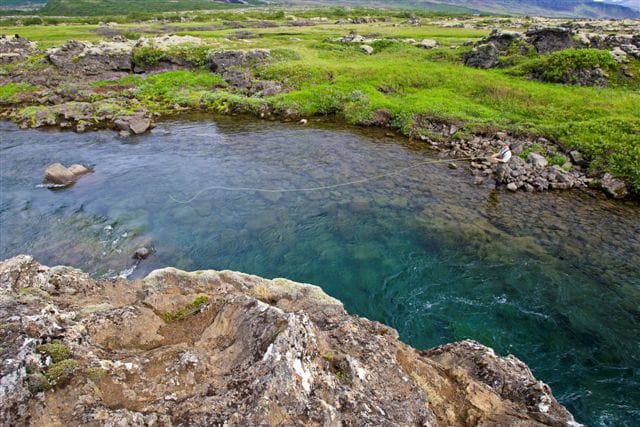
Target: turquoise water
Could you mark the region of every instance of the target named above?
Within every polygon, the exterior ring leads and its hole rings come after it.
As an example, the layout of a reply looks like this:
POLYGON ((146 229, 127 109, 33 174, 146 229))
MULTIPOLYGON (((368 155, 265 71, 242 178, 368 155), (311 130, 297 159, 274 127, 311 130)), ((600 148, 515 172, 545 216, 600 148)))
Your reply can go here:
POLYGON ((489 183, 477 187, 464 168, 449 169, 446 162, 426 164, 393 176, 351 186, 304 193, 204 191, 188 203, 183 203, 208 186, 279 188, 299 188, 331 185, 392 172, 437 157, 423 146, 385 137, 384 133, 326 125, 304 126, 223 117, 205 120, 181 120, 162 123, 149 135, 123 140, 110 132, 83 134, 18 130, 14 125, 0 122, 0 259, 23 253, 33 254, 41 263, 74 265, 100 278, 131 273, 133 250, 142 245, 152 245, 156 252, 133 271, 130 277, 141 277, 153 269, 169 265, 184 269, 232 269, 269 277, 281 276, 322 286, 328 293, 342 300, 349 311, 396 327, 404 340, 421 349, 471 337, 505 354, 512 353, 527 362, 537 377, 550 384, 557 398, 582 422, 591 425, 635 425, 640 415, 640 205, 635 202, 613 202, 598 194, 585 192, 533 194, 496 192, 489 183), (96 170, 72 187, 55 191, 39 187, 44 168, 54 161, 89 164, 96 170))

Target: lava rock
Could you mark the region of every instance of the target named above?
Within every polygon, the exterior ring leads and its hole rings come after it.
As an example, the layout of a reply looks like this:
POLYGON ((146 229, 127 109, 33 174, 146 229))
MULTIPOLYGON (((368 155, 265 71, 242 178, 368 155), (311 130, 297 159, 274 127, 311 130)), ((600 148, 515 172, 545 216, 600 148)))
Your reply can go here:
POLYGON ((489 69, 500 64, 499 55, 499 51, 493 43, 486 43, 488 44, 483 44, 476 47, 464 57, 464 64, 470 67, 489 69))
POLYGON ((133 258, 139 260, 147 259, 151 252, 149 249, 145 247, 141 247, 136 250, 133 255, 133 258))

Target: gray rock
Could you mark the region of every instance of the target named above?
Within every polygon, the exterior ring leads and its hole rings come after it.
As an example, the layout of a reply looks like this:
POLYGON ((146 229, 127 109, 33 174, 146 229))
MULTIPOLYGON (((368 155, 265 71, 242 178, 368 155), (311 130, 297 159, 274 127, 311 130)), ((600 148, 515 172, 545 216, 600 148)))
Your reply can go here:
POLYGON ((531 164, 535 167, 543 168, 547 166, 548 162, 546 158, 543 156, 539 154, 532 152, 528 154, 527 158, 527 162, 531 164))
POLYGON ((145 247, 141 247, 134 252, 133 257, 134 259, 141 260, 145 259, 152 253, 149 249, 145 247))
POLYGON ((128 122, 129 128, 132 133, 138 135, 143 133, 147 131, 151 128, 152 124, 151 120, 143 116, 137 115, 131 117, 128 122))
POLYGON ((73 164, 67 168, 75 177, 78 177, 86 174, 90 172, 90 169, 82 165, 78 164, 73 164))
POLYGON ((416 42, 416 46, 420 48, 427 49, 431 49, 435 48, 439 46, 439 44, 436 40, 430 39, 424 39, 417 43, 416 42))
POLYGON ((61 47, 47 50, 47 59, 62 72, 73 74, 94 75, 108 72, 119 71, 131 71, 133 67, 132 58, 133 46, 131 43, 115 42, 103 42, 94 44, 72 40, 61 47))
POLYGON ((226 70, 239 67, 243 68, 247 67, 251 67, 264 64, 270 60, 270 51, 267 49, 254 49, 249 51, 237 50, 222 50, 209 53, 208 68, 212 71, 222 74, 226 70))
POLYGON ((373 54, 374 50, 373 47, 372 47, 368 45, 361 45, 360 48, 365 54, 369 55, 373 54))
POLYGON ((11 36, 0 34, 0 64, 5 64, 22 60, 37 52, 37 47, 36 43, 27 41, 28 40, 17 35, 11 36))
POLYGON ((500 64, 499 55, 499 51, 493 43, 486 43, 488 44, 483 44, 476 47, 464 57, 464 64, 470 67, 481 68, 486 68, 484 69, 495 67, 500 64))
POLYGON ((606 173, 600 181, 601 188, 604 190, 607 195, 613 198, 618 199, 626 197, 628 194, 628 190, 625 183, 622 181, 613 177, 610 173, 606 173))
POLYGON ((514 356, 500 357, 491 349, 469 340, 419 351, 401 342, 396 330, 380 323, 348 314, 340 302, 324 293, 319 287, 280 279, 271 280, 232 271, 202 271, 191 273, 171 268, 153 271, 143 280, 96 281, 81 271, 66 267, 48 268, 23 255, 0 263, 3 304, 0 311, 3 387, 0 417, 6 425, 26 425, 37 420, 66 419, 69 424, 122 425, 217 425, 226 422, 230 425, 462 425, 471 419, 477 425, 575 425, 572 415, 555 400, 549 387, 535 378, 527 366, 514 356), (70 350, 70 363, 77 366, 71 379, 43 397, 37 376, 49 369, 36 348, 40 337, 53 337, 70 350))
POLYGON ((512 183, 507 184, 506 188, 510 191, 514 192, 517 191, 518 187, 516 183, 510 182, 512 183))
POLYGON ((44 175, 44 182, 49 184, 64 185, 69 185, 74 182, 76 177, 73 172, 60 163, 54 163, 46 168, 44 175))
POLYGON ((576 150, 573 150, 569 152, 569 154, 571 161, 575 164, 583 167, 588 166, 588 162, 583 157, 582 153, 576 150))

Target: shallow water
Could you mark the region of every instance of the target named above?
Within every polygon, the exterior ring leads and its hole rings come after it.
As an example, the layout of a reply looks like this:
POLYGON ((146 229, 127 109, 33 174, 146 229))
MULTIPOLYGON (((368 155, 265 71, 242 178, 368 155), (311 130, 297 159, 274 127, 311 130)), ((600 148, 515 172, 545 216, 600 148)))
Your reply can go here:
POLYGON ((450 168, 422 146, 384 137, 384 133, 326 125, 312 127, 222 117, 213 119, 163 122, 148 135, 122 140, 110 131, 88 134, 22 131, 9 123, 0 123, 0 259, 27 252, 45 264, 72 264, 98 277, 125 274, 132 265, 131 254, 140 245, 152 245, 157 253, 140 264, 130 277, 141 277, 153 269, 169 265, 184 269, 229 269, 317 284, 344 302, 348 311, 393 325, 404 340, 420 349, 466 338, 476 339, 503 354, 512 353, 527 362, 536 376, 551 385, 555 395, 582 422, 592 425, 633 425, 640 417, 640 207, 637 202, 613 202, 598 194, 586 192, 532 194, 495 192, 490 183, 476 187, 465 170, 450 168), (55 191, 39 187, 44 167, 53 162, 90 164, 96 170, 72 187, 55 191), (200 190, 213 186, 292 189, 333 185, 392 172, 402 173, 363 183, 319 191, 274 193, 255 191, 200 190), (434 160, 404 172, 407 166, 434 160))

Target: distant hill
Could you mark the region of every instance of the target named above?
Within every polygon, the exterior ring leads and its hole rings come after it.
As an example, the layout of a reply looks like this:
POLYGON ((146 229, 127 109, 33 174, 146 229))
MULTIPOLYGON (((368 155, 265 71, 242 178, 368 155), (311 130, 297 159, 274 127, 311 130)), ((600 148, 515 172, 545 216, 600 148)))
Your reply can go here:
POLYGON ((640 0, 453 0, 272 0, 268 1, 258 0, 0 0, 0 10, 15 9, 30 9, 39 8, 38 13, 45 15, 65 15, 69 16, 86 15, 112 15, 142 12, 157 12, 191 10, 207 10, 241 6, 260 5, 268 4, 286 6, 350 6, 421 9, 436 12, 461 13, 481 13, 527 15, 558 17, 615 18, 640 18, 640 0))
POLYGON ((612 0, 603 1, 581 0, 438 0, 444 3, 449 4, 462 5, 486 12, 557 17, 613 18, 640 18, 640 11, 627 7, 625 3, 640 5, 640 0, 620 0, 616 2, 612 0))

